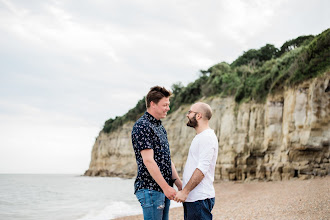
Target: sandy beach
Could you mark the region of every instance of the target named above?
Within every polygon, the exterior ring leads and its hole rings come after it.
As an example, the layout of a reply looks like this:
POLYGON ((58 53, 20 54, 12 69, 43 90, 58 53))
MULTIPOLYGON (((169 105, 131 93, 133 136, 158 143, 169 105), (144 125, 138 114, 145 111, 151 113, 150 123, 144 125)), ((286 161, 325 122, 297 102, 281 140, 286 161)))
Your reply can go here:
MULTIPOLYGON (((322 178, 316 178, 308 180, 302 180, 296 179, 284 181, 268 182, 249 182, 245 183, 233 182, 215 182, 216 200, 213 212, 213 219, 234 220, 253 220, 257 219, 264 220, 280 220, 284 219, 293 220, 323 220, 330 219, 330 176, 322 178)), ((183 219, 183 207, 170 209, 170 220, 183 219)), ((117 218, 117 220, 139 220, 144 219, 142 215, 117 218)))

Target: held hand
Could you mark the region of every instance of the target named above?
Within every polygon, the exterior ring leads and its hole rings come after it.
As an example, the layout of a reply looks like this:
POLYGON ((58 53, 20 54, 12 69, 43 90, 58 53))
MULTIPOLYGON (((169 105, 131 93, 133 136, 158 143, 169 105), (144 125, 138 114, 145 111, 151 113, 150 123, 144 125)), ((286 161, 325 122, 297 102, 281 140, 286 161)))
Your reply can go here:
POLYGON ((176 197, 175 195, 174 201, 179 202, 185 202, 185 201, 187 198, 188 194, 184 191, 183 190, 178 192, 177 191, 176 197))
POLYGON ((176 193, 175 189, 169 186, 164 190, 163 191, 165 195, 168 199, 173 200, 175 197, 176 193))

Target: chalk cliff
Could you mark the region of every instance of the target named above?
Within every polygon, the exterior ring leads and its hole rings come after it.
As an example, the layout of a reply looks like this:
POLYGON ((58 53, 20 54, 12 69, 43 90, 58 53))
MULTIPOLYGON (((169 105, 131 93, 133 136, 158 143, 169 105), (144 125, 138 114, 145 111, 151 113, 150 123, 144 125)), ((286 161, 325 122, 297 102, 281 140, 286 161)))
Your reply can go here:
MULTIPOLYGON (((201 100, 208 103, 213 108, 213 116, 210 122, 210 126, 215 132, 219 140, 219 151, 215 178, 223 180, 276 180, 289 179, 297 177, 303 179, 329 175, 330 167, 329 161, 330 133, 330 71, 319 77, 268 96, 265 103, 250 102, 237 105, 232 97, 223 98, 215 97, 201 100)), ((130 137, 131 130, 134 122, 129 122, 114 132, 108 134, 101 131, 93 146, 90 166, 84 175, 91 176, 111 176, 132 177, 136 176, 136 163, 130 137)), ((183 170, 190 144, 195 134, 194 129, 187 127, 186 113, 191 106, 186 105, 181 107, 166 117, 163 122, 168 134, 172 158, 180 174, 183 170)))

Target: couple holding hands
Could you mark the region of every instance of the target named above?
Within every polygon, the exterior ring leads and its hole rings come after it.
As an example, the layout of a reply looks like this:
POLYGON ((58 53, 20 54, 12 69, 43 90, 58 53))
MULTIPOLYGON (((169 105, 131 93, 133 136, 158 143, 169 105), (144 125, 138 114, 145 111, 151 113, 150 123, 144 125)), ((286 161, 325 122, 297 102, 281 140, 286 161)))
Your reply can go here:
POLYGON ((171 92, 160 86, 156 86, 151 88, 146 97, 146 103, 147 111, 134 124, 131 136, 137 164, 138 171, 134 186, 135 190, 135 195, 141 204, 143 211, 144 219, 156 220, 169 220, 169 214, 170 200, 183 203, 185 220, 213 219, 211 212, 215 202, 215 193, 213 185, 215 168, 218 152, 218 140, 214 132, 209 126, 209 121, 212 115, 212 111, 209 105, 201 102, 193 104, 187 114, 188 121, 187 126, 194 128, 196 132, 196 135, 191 143, 188 156, 183 173, 183 181, 179 177, 174 164, 171 160, 169 144, 167 137, 167 133, 160 119, 165 118, 169 109, 171 92), (177 185, 178 191, 173 188, 173 184, 177 185))

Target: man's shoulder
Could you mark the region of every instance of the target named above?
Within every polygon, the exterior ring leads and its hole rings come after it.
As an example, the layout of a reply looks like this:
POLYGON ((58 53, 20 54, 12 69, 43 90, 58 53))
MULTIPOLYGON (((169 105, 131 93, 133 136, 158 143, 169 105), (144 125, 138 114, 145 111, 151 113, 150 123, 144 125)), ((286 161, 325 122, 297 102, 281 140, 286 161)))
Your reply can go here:
POLYGON ((208 128, 210 129, 205 130, 205 132, 201 133, 205 136, 210 137, 216 137, 216 135, 214 131, 215 130, 208 128))
POLYGON ((218 139, 214 131, 215 130, 209 129, 208 129, 199 136, 199 140, 203 142, 216 142, 217 144, 218 140, 218 139))
POLYGON ((150 123, 148 119, 147 118, 146 116, 145 118, 145 114, 141 116, 135 123, 133 127, 133 131, 138 129, 138 130, 142 129, 146 129, 150 127, 150 123))

